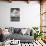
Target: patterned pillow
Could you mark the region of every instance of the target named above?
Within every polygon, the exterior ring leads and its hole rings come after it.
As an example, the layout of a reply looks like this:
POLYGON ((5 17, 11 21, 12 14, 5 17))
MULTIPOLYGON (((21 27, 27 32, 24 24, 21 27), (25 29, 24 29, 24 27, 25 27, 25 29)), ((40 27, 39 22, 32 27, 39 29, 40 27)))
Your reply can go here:
POLYGON ((19 28, 14 28, 14 33, 20 33, 21 29, 19 28))
POLYGON ((13 35, 14 33, 14 27, 9 27, 8 32, 12 33, 13 35))

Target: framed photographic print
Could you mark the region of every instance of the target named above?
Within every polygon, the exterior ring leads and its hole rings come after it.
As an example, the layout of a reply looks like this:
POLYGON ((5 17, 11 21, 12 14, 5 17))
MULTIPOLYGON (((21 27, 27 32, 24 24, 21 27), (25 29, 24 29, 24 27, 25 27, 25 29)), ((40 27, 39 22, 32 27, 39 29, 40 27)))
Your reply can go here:
POLYGON ((11 21, 20 21, 20 8, 11 8, 11 16, 10 14, 11 18, 11 21))

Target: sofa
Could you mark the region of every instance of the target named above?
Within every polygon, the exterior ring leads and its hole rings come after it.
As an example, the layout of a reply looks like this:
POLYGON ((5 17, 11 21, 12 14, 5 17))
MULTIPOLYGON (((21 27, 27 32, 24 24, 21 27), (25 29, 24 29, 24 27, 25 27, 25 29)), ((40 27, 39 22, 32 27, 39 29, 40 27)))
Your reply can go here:
POLYGON ((34 38, 32 34, 32 30, 31 30, 28 28, 16 28, 10 27, 8 31, 10 32, 10 35, 6 38, 10 38, 10 40, 16 39, 14 40, 20 40, 21 43, 30 43, 34 41, 34 38), (27 31, 26 32, 26 30, 27 30, 27 31), (22 31, 23 31, 23 32, 22 33, 22 31))

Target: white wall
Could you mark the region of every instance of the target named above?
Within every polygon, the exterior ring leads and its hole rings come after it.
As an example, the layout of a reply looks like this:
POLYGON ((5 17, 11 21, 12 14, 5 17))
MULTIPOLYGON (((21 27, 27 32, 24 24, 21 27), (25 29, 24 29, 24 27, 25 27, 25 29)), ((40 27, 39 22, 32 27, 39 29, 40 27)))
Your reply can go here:
POLYGON ((0 26, 4 27, 8 26, 6 27, 12 27, 10 26, 15 27, 29 27, 36 26, 40 26, 40 4, 39 3, 34 1, 35 2, 31 2, 28 4, 25 2, 14 2, 10 3, 4 2, 0 2, 0 26), (20 22, 11 22, 10 19, 10 8, 20 8, 20 22))

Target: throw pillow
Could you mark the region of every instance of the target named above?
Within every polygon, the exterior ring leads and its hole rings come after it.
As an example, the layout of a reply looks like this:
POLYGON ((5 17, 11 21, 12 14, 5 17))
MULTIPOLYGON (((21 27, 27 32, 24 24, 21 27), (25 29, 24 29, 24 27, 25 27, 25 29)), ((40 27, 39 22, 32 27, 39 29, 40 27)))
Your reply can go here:
POLYGON ((14 33, 20 33, 21 29, 19 28, 15 28, 14 31, 14 33))

